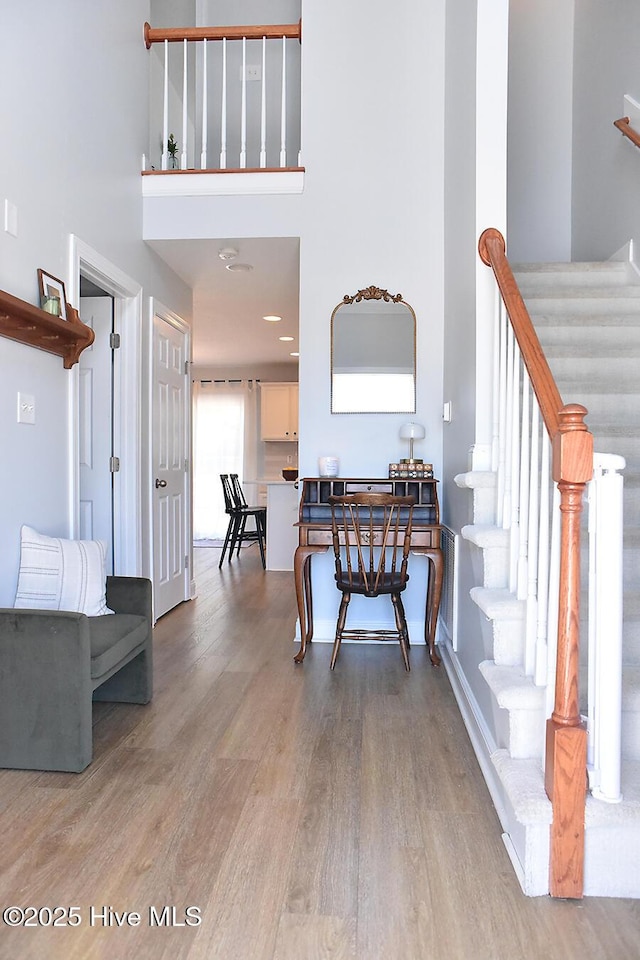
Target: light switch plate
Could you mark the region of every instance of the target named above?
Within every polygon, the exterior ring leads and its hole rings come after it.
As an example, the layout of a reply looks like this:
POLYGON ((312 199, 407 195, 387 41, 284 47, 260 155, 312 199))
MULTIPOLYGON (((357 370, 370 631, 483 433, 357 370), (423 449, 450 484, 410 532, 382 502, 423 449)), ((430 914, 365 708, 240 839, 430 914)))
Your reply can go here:
POLYGON ((33 395, 18 392, 17 397, 17 423, 35 424, 35 399, 33 395))
POLYGON ((4 231, 10 235, 16 237, 18 236, 18 213, 17 206, 9 201, 8 199, 4 199, 4 231))

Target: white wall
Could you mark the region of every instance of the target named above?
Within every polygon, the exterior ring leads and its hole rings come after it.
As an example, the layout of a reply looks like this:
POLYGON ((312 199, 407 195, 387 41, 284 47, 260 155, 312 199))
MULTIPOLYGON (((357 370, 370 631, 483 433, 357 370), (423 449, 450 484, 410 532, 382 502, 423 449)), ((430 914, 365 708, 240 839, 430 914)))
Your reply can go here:
MULTIPOLYGON (((402 295, 416 310, 418 361, 416 420, 425 424, 427 436, 416 453, 433 462, 439 476, 442 464, 443 243, 444 0, 424 5, 402 0, 390 5, 382 0, 357 0, 347 5, 337 0, 303 4, 303 140, 306 171, 304 192, 301 196, 194 198, 145 201, 145 235, 149 238, 275 236, 300 236, 300 475, 317 476, 319 455, 338 455, 342 476, 387 476, 388 462, 407 453, 397 434, 407 415, 332 415, 330 409, 330 317, 343 295, 373 284, 402 295)), ((315 618, 335 623, 336 593, 328 557, 314 560, 315 618)), ((423 611, 425 571, 416 557, 414 599, 409 601, 407 613, 419 619, 423 611)), ((441 484, 446 499, 448 484, 441 484)))
MULTIPOLYGON (((491 435, 491 415, 492 349, 493 285, 491 271, 480 262, 477 250, 480 232, 490 226, 506 233, 506 129, 507 47, 507 0, 462 0, 447 6, 446 37, 446 101, 445 208, 445 300, 444 399, 452 403, 452 422, 444 425, 444 480, 449 490, 442 519, 457 533, 474 519, 471 491, 455 487, 452 477, 472 469, 488 469, 487 450, 491 435)), ((478 664, 491 655, 491 638, 484 618, 468 594, 471 587, 483 583, 481 552, 459 537, 458 632, 455 666, 461 675, 464 688, 473 701, 472 710, 483 716, 483 724, 491 731, 494 727, 490 692, 478 669, 478 664)))
MULTIPOLYGON (((569 261, 571 257, 571 184, 574 0, 510 0, 508 138, 508 249, 511 262, 569 261)), ((590 62, 591 75, 599 73, 590 62)))
MULTIPOLYGON (((142 24, 150 17, 147 0, 115 0, 108 4, 89 4, 74 0, 53 4, 44 0, 33 0, 28 4, 3 4, 0 10, 0 61, 3 78, 3 137, 1 193, 18 208, 18 237, 0 232, 0 287, 32 303, 38 302, 36 270, 40 266, 68 283, 69 234, 73 233, 183 316, 190 317, 190 292, 143 243, 140 162, 146 140, 148 56, 142 40, 142 24)), ((20 524, 27 523, 48 534, 66 536, 70 531, 70 461, 71 433, 68 410, 76 373, 64 371, 61 359, 4 339, 0 341, 0 440, 6 453, 0 468, 0 605, 12 605, 17 573, 20 524), (36 425, 16 424, 16 392, 32 393, 36 401, 36 425)))
POLYGON ((632 0, 611 0, 605 4, 592 0, 583 0, 576 4, 575 27, 573 182, 573 258, 577 260, 608 259, 631 239, 640 241, 640 152, 612 126, 613 121, 623 116, 624 94, 640 102, 640 73, 638 55, 640 47, 640 5, 632 0))

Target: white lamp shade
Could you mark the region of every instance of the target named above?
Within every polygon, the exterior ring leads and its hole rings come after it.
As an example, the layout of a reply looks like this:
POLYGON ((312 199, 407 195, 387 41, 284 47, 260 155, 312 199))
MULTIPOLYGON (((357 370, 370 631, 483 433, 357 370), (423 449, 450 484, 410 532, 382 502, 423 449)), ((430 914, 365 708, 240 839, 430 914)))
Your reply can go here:
POLYGON ((399 435, 401 439, 409 439, 413 440, 418 439, 423 439, 427 433, 424 426, 415 422, 409 422, 402 425, 399 435))

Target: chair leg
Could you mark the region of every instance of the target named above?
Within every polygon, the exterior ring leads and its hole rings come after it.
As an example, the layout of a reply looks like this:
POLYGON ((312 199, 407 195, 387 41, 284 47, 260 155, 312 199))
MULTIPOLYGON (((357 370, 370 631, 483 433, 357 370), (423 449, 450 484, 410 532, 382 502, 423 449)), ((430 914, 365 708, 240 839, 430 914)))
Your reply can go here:
POLYGON ((228 545, 231 538, 232 530, 235 524, 235 518, 231 515, 227 529, 223 546, 219 562, 219 568, 221 568, 228 545))
POLYGON ((334 643, 330 664, 330 669, 333 670, 335 666, 341 643, 343 629, 345 625, 348 605, 350 601, 350 594, 343 592, 339 610, 334 643))
POLYGON ((266 569, 265 547, 266 539, 266 531, 263 522, 263 518, 260 514, 256 514, 255 520, 257 533, 257 537, 263 569, 266 569))
POLYGON ((239 551, 242 540, 243 524, 243 518, 237 515, 234 519, 234 524, 231 535, 231 539, 229 551, 228 562, 230 563, 232 559, 234 551, 237 547, 237 555, 239 555, 239 551))
MULTIPOLYGON (((242 544, 244 537, 245 530, 246 524, 246 516, 241 516, 238 520, 238 524, 236 536, 236 543, 237 547, 236 552, 236 556, 239 557, 242 544)), ((233 552, 233 548, 232 546, 231 555, 233 552)))
POLYGON ((410 667, 408 655, 408 630, 406 624, 406 620, 403 605, 399 594, 391 594, 399 637, 400 647, 406 671, 410 671, 410 667))

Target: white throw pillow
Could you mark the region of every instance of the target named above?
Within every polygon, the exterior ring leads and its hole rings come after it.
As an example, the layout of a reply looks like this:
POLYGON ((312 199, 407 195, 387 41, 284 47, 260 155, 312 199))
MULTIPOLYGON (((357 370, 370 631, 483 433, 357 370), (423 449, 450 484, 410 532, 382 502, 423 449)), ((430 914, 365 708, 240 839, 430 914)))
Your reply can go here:
POLYGON ((79 612, 91 616, 113 613, 106 605, 106 544, 102 541, 72 541, 42 535, 24 524, 21 529, 21 562, 14 608, 49 609, 79 612))

